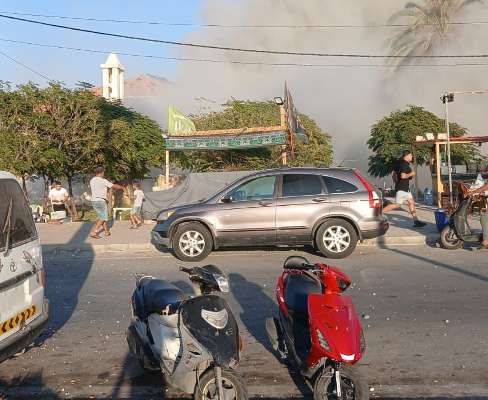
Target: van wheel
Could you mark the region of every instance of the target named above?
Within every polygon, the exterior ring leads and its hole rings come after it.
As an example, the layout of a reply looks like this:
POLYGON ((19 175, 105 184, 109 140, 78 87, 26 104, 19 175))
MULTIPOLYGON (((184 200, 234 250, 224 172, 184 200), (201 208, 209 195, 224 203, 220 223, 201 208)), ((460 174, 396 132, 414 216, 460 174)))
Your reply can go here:
POLYGON ((210 253, 213 247, 213 241, 212 236, 208 230, 201 224, 197 222, 192 222, 190 223, 184 223, 178 227, 173 237, 173 247, 176 257, 182 261, 193 262, 197 262, 206 258, 210 253))
POLYGON ((335 259, 345 258, 353 252, 356 247, 358 239, 358 236, 355 229, 350 222, 340 219, 330 219, 322 224, 316 233, 315 242, 318 249, 325 257, 335 259))

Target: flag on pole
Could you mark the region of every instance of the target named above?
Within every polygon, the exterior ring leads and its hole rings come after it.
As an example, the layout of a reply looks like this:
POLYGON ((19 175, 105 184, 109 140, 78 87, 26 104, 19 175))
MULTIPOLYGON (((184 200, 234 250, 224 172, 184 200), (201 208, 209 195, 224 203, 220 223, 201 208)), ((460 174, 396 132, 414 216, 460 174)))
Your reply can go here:
POLYGON ((195 125, 191 120, 178 110, 174 107, 170 105, 168 108, 168 131, 169 135, 183 136, 195 131, 196 131, 195 125))

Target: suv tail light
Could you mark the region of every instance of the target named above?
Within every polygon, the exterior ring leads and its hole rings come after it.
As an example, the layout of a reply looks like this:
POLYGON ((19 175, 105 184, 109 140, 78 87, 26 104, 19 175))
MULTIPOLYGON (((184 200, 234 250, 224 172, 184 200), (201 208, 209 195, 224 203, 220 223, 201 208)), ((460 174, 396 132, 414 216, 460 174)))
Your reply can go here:
POLYGON ((381 200, 380 198, 370 183, 362 176, 358 170, 355 170, 354 173, 361 182, 365 188, 368 192, 369 198, 369 204, 370 208, 381 208, 381 200))

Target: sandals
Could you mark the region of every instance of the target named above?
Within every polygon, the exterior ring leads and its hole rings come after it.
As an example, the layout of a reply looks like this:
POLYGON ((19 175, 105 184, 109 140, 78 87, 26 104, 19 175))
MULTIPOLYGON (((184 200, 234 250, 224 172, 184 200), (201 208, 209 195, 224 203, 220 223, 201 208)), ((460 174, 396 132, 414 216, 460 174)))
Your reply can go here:
POLYGON ((90 234, 90 236, 89 234, 90 238, 97 239, 101 239, 101 237, 97 234, 90 234))
POLYGON ((136 225, 131 225, 129 229, 138 229, 138 226, 136 225))

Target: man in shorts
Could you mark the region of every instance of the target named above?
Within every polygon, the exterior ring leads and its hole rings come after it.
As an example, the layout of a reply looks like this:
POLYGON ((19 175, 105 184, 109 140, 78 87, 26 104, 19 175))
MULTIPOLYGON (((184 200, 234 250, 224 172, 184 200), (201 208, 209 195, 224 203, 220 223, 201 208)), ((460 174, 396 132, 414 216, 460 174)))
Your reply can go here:
POLYGON ((413 159, 412 153, 408 150, 402 151, 402 156, 398 161, 395 167, 393 175, 394 176, 396 196, 395 203, 388 204, 383 211, 385 213, 400 208, 406 202, 408 205, 409 209, 414 221, 414 227, 420 228, 425 226, 426 224, 418 219, 416 212, 414 199, 410 191, 410 180, 415 176, 415 172, 411 169, 411 163, 413 159))
POLYGON ((96 171, 96 176, 90 180, 91 198, 92 205, 98 217, 96 222, 92 228, 90 233, 90 237, 96 239, 100 239, 99 232, 103 228, 106 237, 110 236, 110 231, 107 223, 108 219, 108 195, 107 191, 111 188, 117 190, 124 190, 124 186, 113 183, 104 178, 105 171, 104 167, 97 167, 96 171))

